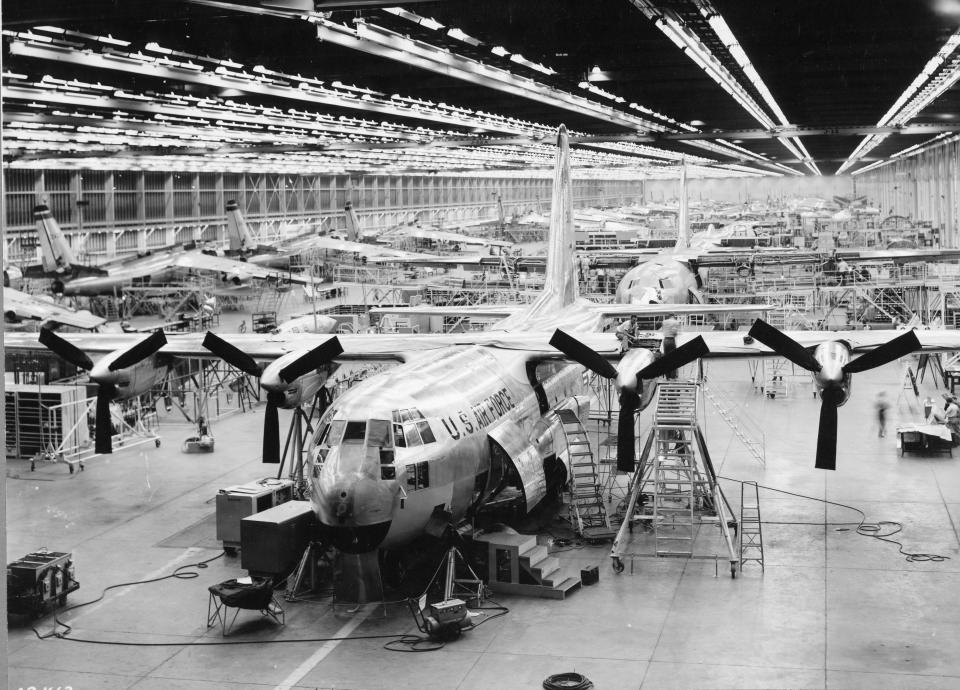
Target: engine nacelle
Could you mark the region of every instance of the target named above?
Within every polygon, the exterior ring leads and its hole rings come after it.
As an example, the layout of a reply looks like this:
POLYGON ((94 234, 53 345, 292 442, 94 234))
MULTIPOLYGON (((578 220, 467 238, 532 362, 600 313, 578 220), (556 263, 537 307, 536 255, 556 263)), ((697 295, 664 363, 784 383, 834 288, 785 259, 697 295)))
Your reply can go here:
POLYGON ((643 369, 654 362, 656 358, 653 352, 643 348, 635 348, 628 351, 621 359, 617 366, 618 375, 616 381, 618 389, 631 391, 639 393, 640 397, 639 410, 645 409, 652 402, 656 386, 651 382, 640 381, 636 375, 643 369))
POLYGON ((310 403, 330 376, 328 367, 310 372, 289 383, 283 380, 279 372, 305 354, 310 350, 299 350, 285 355, 272 362, 262 373, 260 381, 261 387, 270 392, 281 392, 284 397, 283 403, 278 406, 284 409, 293 409, 304 403, 310 403))
POLYGON ((843 405, 849 398, 852 381, 851 375, 844 372, 843 368, 850 360, 850 350, 846 343, 839 341, 828 341, 817 346, 813 355, 821 367, 820 371, 813 373, 814 381, 822 398, 825 394, 832 396, 837 406, 843 405))

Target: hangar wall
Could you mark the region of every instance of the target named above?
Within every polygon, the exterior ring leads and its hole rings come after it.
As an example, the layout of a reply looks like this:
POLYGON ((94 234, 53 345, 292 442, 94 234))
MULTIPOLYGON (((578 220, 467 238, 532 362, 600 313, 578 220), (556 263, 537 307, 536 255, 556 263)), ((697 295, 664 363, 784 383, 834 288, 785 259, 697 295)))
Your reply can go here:
MULTIPOLYGON (((755 200, 779 200, 798 197, 818 197, 830 200, 833 196, 850 196, 854 187, 852 178, 845 176, 803 176, 732 178, 688 178, 688 192, 690 201, 710 200, 740 203, 755 200)), ((678 180, 668 180, 651 180, 646 182, 647 202, 660 202, 678 198, 678 180)))
POLYGON ((889 164, 855 177, 857 194, 866 194, 871 200, 879 205, 881 216, 898 215, 914 220, 931 221, 934 227, 940 227, 943 246, 952 247, 960 246, 960 140, 955 135, 952 140, 912 156, 904 156, 889 164))
MULTIPOLYGON (((345 201, 352 200, 364 227, 387 227, 419 218, 426 222, 442 220, 447 224, 497 216, 497 194, 501 196, 505 213, 549 212, 552 181, 550 177, 531 178, 476 176, 377 176, 293 175, 214 172, 182 172, 9 169, 3 171, 6 257, 14 261, 35 256, 34 205, 46 203, 74 245, 84 235, 83 252, 99 259, 196 240, 215 241, 224 239, 226 201, 237 200, 247 220, 263 239, 270 240, 296 226, 342 228, 345 201)), ((574 206, 617 206, 641 200, 641 181, 583 179, 574 181, 574 206)))

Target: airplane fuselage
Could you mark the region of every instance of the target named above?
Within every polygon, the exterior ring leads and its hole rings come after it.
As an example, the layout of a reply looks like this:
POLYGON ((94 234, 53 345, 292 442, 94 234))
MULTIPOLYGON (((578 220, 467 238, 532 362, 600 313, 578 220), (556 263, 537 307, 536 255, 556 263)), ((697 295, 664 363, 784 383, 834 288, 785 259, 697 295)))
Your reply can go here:
POLYGON ((665 256, 659 256, 636 266, 625 274, 616 291, 616 302, 627 304, 683 304, 695 301, 699 285, 696 274, 687 263, 665 256))
POLYGON ((545 495, 550 478, 565 483, 566 442, 554 409, 563 404, 572 404, 579 415, 587 403, 576 397, 588 392, 585 371, 579 364, 541 363, 540 381, 545 398, 540 402, 525 370, 530 357, 520 353, 474 346, 433 352, 366 381, 343 394, 325 415, 311 446, 311 498, 318 515, 333 543, 344 551, 359 552, 402 544, 422 534, 432 515, 445 511, 454 524, 510 481, 524 485, 524 496, 529 509, 545 495), (511 476, 513 466, 503 453, 513 453, 515 463, 528 463, 531 473, 511 476), (554 476, 542 470, 552 456, 559 459, 551 466, 554 476))

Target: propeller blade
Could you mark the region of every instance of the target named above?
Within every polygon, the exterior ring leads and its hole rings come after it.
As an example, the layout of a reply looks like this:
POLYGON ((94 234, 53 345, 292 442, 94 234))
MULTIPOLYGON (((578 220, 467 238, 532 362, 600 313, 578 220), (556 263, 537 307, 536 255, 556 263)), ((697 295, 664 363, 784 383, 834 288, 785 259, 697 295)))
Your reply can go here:
POLYGON ((795 364, 811 372, 818 372, 822 367, 808 350, 782 332, 760 319, 756 319, 748 334, 795 364))
POLYGON ((618 431, 617 470, 627 472, 633 472, 635 467, 635 415, 640 403, 640 394, 623 388, 620 397, 620 408, 618 420, 618 431))
POLYGON ((251 356, 208 330, 203 341, 202 346, 236 368, 252 376, 259 377, 262 373, 262 369, 251 356))
POLYGON ((278 405, 284 401, 283 393, 269 392, 267 396, 267 406, 265 411, 263 437, 262 462, 276 464, 280 462, 280 437, 278 411, 278 405))
POLYGON ((91 359, 87 354, 55 333, 51 330, 46 328, 41 328, 39 335, 39 342, 66 361, 71 363, 81 369, 88 371, 93 368, 93 363, 91 359))
POLYGON ((816 469, 836 470, 837 419, 837 405, 834 397, 829 391, 821 392, 822 399, 815 465, 816 469))
POLYGON ((613 379, 617 377, 617 370, 611 363, 593 350, 558 328, 551 337, 549 344, 562 352, 570 358, 604 378, 613 379))
POLYGON ((650 379, 665 375, 709 353, 709 349, 701 335, 697 337, 656 360, 638 372, 638 377, 642 379, 650 379))
POLYGON ((164 332, 158 329, 149 336, 136 344, 122 354, 109 364, 108 369, 112 371, 125 368, 136 364, 152 355, 162 348, 167 342, 164 332))
POLYGON ((343 347, 335 336, 323 343, 285 367, 279 372, 280 376, 284 381, 291 382, 303 375, 324 365, 342 353, 343 347))
POLYGON ((848 363, 843 367, 844 373, 856 373, 876 368, 897 359, 921 348, 921 344, 915 333, 911 330, 886 343, 848 363))
POLYGON ((105 383, 100 383, 97 394, 95 420, 95 453, 112 453, 112 440, 113 428, 110 408, 110 404, 117 390, 113 384, 105 383))

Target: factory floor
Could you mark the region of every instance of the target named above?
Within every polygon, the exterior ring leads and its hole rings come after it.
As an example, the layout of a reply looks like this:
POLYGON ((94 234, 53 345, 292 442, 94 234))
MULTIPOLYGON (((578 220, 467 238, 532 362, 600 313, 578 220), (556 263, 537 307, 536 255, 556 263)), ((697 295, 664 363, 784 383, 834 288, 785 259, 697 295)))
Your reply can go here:
MULTIPOLYGON (((754 459, 710 405, 700 419, 710 452, 735 511, 740 500, 739 480, 751 480, 798 495, 760 490, 766 569, 750 564, 732 580, 719 537, 698 539, 699 559, 627 558, 623 574, 612 571, 609 545, 552 547, 571 571, 598 564, 601 579, 560 601, 498 594, 494 599, 510 609, 438 650, 417 654, 384 650, 385 636, 417 632, 405 606, 334 610, 329 599, 287 604, 283 628, 254 612, 241 612, 236 632, 224 640, 218 628, 206 628, 208 586, 243 574, 238 557, 224 557, 215 538, 214 498, 220 488, 265 477, 276 470, 258 462, 263 406, 212 423, 217 451, 204 456, 180 453, 180 442, 194 431, 187 425, 161 425, 162 445, 147 444, 88 461, 84 471, 69 475, 66 466, 8 462, 7 497, 8 562, 40 548, 73 552, 81 588, 69 596, 68 606, 95 600, 111 585, 164 577, 186 566, 195 576, 111 589, 99 601, 60 616, 72 629, 66 637, 41 639, 28 627, 12 627, 9 636, 9 688, 70 686, 76 690, 272 688, 428 689, 539 688, 548 675, 577 671, 599 688, 960 688, 960 455, 897 456, 895 426, 919 419, 917 400, 900 386, 902 371, 896 363, 856 377, 852 400, 840 410, 839 470, 827 473, 813 468, 819 405, 806 378, 786 376, 787 392, 771 399, 755 391, 745 362, 710 363, 709 384, 739 406, 735 414, 753 419, 765 432, 766 467, 754 459), (856 507, 886 535, 899 522, 902 551, 938 555, 948 558, 907 560, 896 544, 857 534, 858 512, 819 499, 856 507), (878 438, 873 402, 882 389, 892 404, 887 437, 878 438)), ((52 616, 33 622, 40 636, 54 629, 52 616)))

